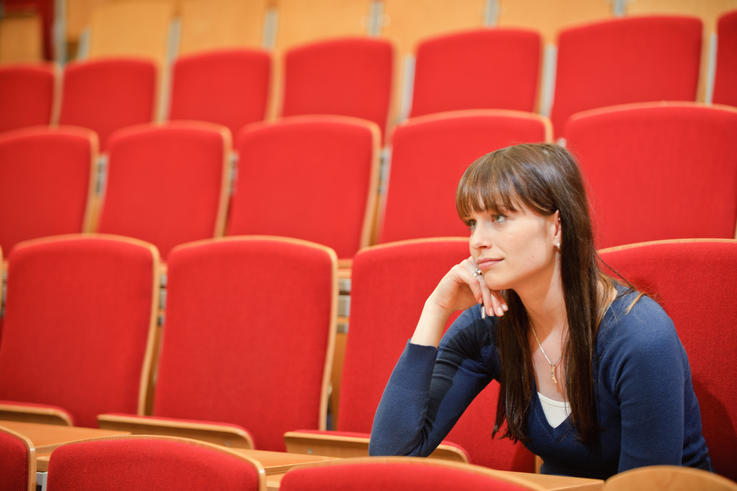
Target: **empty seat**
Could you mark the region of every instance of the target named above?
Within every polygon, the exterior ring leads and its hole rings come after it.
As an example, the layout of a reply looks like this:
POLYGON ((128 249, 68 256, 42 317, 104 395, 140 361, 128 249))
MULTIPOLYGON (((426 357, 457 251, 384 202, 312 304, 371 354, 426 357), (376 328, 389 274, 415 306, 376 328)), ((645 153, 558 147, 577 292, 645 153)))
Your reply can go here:
POLYGON ((216 489, 226 491, 265 491, 265 476, 263 467, 257 462, 250 458, 223 447, 186 439, 166 437, 125 436, 76 442, 63 445, 53 451, 49 460, 48 477, 48 489, 56 491, 90 491, 102 488, 112 490, 150 489, 154 488, 188 490, 216 489))
POLYGON ((59 123, 80 126, 94 130, 100 139, 100 147, 104 152, 107 148, 107 140, 113 131, 126 126, 154 121, 156 105, 157 83, 156 67, 154 62, 142 59, 122 58, 111 58, 68 63, 64 69, 59 123))
POLYGON ((592 209, 592 217, 597 248, 656 239, 700 237, 734 238, 737 219, 737 164, 732 147, 737 138, 737 110, 726 106, 706 106, 694 103, 646 103, 620 106, 581 113, 571 118, 564 132, 568 147, 579 161, 592 209))
POLYGON ((568 117, 579 111, 618 104, 666 100, 677 101, 696 101, 698 83, 702 37, 702 21, 696 17, 680 16, 653 16, 618 18, 565 29, 559 33, 555 90, 551 116, 556 137, 561 136, 568 117))
MULTIPOLYGON (((362 441, 367 456, 368 439, 376 409, 395 365, 414 329, 425 301, 445 273, 454 265, 468 256, 468 238, 432 238, 398 242, 371 247, 359 252, 353 262, 350 321, 341 381, 336 432, 327 432, 320 435, 323 444, 329 438, 346 441, 355 447, 362 441)), ((499 384, 493 383, 483 390, 466 411, 448 436, 443 449, 446 458, 453 445, 473 463, 499 469, 523 471, 533 471, 533 455, 520 444, 515 445, 509 439, 492 439, 491 434, 499 384)), ((286 440, 298 443, 297 436, 310 443, 310 436, 295 432, 287 435, 286 440)), ((340 447, 342 442, 338 441, 334 446, 340 447)))
POLYGON ((716 70, 714 84, 713 102, 737 106, 737 49, 734 48, 737 46, 737 10, 726 13, 719 17, 717 27, 717 47, 716 70))
POLYGON ((148 385, 158 300, 158 254, 153 246, 131 239, 89 235, 68 235, 59 237, 32 240, 17 245, 8 257, 7 292, 0 353, 0 419, 49 415, 55 422, 95 427, 98 413, 112 411, 143 412, 148 385))
POLYGON ((457 214, 455 204, 455 192, 461 176, 470 163, 489 152, 514 144, 550 141, 550 124, 547 118, 529 113, 498 110, 468 110, 413 118, 395 128, 391 142, 392 147, 391 161, 379 239, 382 243, 413 238, 439 236, 465 236, 469 231, 457 214))
POLYGON ((238 130, 246 124, 265 119, 269 94, 271 56, 265 51, 244 48, 204 52, 178 58, 174 64, 169 118, 207 121, 228 127, 232 135, 237 135, 238 130))
POLYGON ((251 236, 201 241, 177 247, 170 255, 168 267, 166 316, 151 418, 133 418, 123 415, 108 415, 100 417, 100 426, 143 433, 166 432, 190 435, 235 447, 253 447, 268 450, 284 450, 282 435, 288 429, 305 426, 314 429, 325 429, 329 373, 332 357, 337 289, 335 253, 328 248, 303 241, 275 237, 251 236))
MULTIPOLYGON (((737 240, 676 240, 646 243, 617 247, 601 251, 602 260, 638 288, 659 302, 671 318, 688 357, 693 385, 700 407, 703 432, 715 472, 733 480, 737 479, 737 469, 734 464, 737 460, 737 395, 733 389, 733 382, 737 369, 737 361, 733 355, 737 349, 737 339, 734 335, 734 327, 737 323, 737 299, 734 294, 734 286, 737 282, 737 240)), ((698 489, 686 487, 679 489, 698 489)))
POLYGON ((263 234, 289 236, 324 244, 334 249, 340 259, 350 260, 361 247, 368 245, 374 214, 378 172, 378 129, 372 123, 358 119, 332 116, 305 117, 283 118, 274 122, 249 125, 242 130, 238 138, 237 151, 239 155, 236 185, 228 219, 227 235, 246 234, 263 234))
POLYGON ((36 452, 32 442, 27 438, 7 428, 0 426, 0 475, 3 479, 0 483, 0 491, 36 491, 36 452))
POLYGON ((195 240, 221 236, 224 226, 227 194, 229 157, 231 139, 227 129, 218 125, 199 122, 174 122, 161 125, 141 125, 121 130, 110 138, 107 185, 97 231, 134 237, 154 243, 164 259, 175 245, 195 240))
POLYGON ((3 133, 0 137, 0 245, 8 254, 16 243, 28 239, 58 234, 77 233, 90 231, 92 225, 93 199, 96 181, 94 172, 97 155, 97 139, 93 132, 81 128, 69 127, 31 127, 3 133))
POLYGON ((426 39, 419 43, 416 55, 412 106, 410 117, 450 110, 490 108, 495 109, 512 109, 531 112, 535 110, 537 94, 542 41, 539 34, 534 31, 518 29, 480 29, 453 33, 426 39))
POLYGON ((284 56, 282 116, 323 114, 351 116, 372 121, 384 132, 389 118, 392 96, 394 52, 392 45, 388 41, 367 37, 363 38, 342 38, 299 45, 288 50, 284 56))
POLYGON ((0 66, 0 132, 27 126, 40 125, 47 125, 51 122, 55 91, 56 68, 50 64, 18 64, 0 66))
POLYGON ((443 491, 449 489, 461 489, 469 491, 509 491, 542 490, 546 488, 520 475, 498 472, 492 470, 465 464, 442 462, 418 458, 404 457, 393 457, 389 458, 347 459, 301 468, 292 469, 286 473, 280 484, 280 491, 316 491, 326 489, 380 489, 386 491, 397 491, 409 489, 420 489, 430 491, 443 491))

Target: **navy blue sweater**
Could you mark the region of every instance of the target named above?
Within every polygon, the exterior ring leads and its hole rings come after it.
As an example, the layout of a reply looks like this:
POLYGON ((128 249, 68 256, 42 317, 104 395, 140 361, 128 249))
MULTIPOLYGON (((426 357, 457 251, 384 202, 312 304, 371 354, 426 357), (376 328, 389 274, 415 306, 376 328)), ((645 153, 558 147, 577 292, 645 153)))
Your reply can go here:
MULTIPOLYGON (((606 312, 598 332, 593 370, 597 417, 600 430, 598 445, 585 446, 578 439, 570 416, 555 429, 548 424, 535 388, 527 421, 528 448, 543 459, 542 473, 558 474, 604 479, 618 472, 641 466, 664 464, 690 466, 711 470, 709 455, 702 433, 699 407, 693 389, 687 356, 670 319, 660 306, 650 298, 642 297, 628 314, 625 310, 634 298, 634 293, 620 295, 606 312)), ((371 436, 370 451, 371 455, 429 455, 446 435, 475 396, 493 379, 499 379, 500 359, 494 342, 497 325, 495 318, 481 319, 479 307, 473 307, 462 313, 443 337, 438 348, 408 343, 392 374, 376 413, 371 436)))

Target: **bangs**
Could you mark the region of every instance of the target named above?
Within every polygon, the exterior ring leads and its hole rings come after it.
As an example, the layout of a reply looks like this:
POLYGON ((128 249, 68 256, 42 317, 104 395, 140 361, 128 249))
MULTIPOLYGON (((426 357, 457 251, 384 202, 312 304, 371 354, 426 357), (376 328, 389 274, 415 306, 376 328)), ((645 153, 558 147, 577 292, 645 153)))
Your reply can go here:
POLYGON ((489 212, 497 214, 504 214, 517 211, 524 201, 519 179, 513 172, 505 172, 501 165, 489 165, 493 155, 492 153, 477 160, 465 171, 458 185, 456 196, 456 205, 458 214, 462 219, 469 217, 472 213, 489 212))

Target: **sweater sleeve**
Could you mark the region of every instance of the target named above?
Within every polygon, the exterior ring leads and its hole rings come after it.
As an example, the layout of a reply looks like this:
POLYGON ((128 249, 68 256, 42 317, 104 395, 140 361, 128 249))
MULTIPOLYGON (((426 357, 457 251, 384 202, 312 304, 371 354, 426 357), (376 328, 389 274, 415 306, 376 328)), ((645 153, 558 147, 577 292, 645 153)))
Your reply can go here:
POLYGON ((617 356, 617 375, 615 388, 619 401, 621 416, 621 442, 618 471, 621 472, 632 468, 650 465, 681 465, 684 431, 684 401, 686 356, 671 321, 660 308, 651 306, 647 308, 636 309, 631 313, 633 326, 627 331, 617 356))
POLYGON ((469 309, 458 318, 444 336, 438 348, 408 343, 395 368, 385 389, 374 418, 369 449, 370 455, 401 455, 428 456, 443 439, 472 400, 491 381, 491 374, 483 355, 489 351, 482 348, 490 330, 490 322, 482 320, 472 311, 477 309, 469 309))

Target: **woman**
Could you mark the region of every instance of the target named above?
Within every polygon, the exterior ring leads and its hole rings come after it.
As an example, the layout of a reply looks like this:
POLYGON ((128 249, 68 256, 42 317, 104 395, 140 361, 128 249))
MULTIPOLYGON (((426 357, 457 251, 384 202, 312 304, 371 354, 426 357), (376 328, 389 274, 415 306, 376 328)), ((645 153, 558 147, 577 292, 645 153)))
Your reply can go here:
POLYGON ((427 300, 415 330, 390 379, 375 416, 370 448, 371 455, 428 455, 448 433, 468 404, 493 378, 501 384, 493 433, 521 441, 544 461, 542 472, 604 479, 625 469, 654 464, 683 465, 711 469, 686 355, 668 316, 654 300, 616 284, 599 270, 584 187, 576 163, 566 150, 550 143, 513 146, 490 153, 471 164, 459 182, 456 203, 459 214, 470 228, 470 257, 455 265, 441 280, 427 300), (441 333, 451 313, 464 310, 443 337, 441 333))

